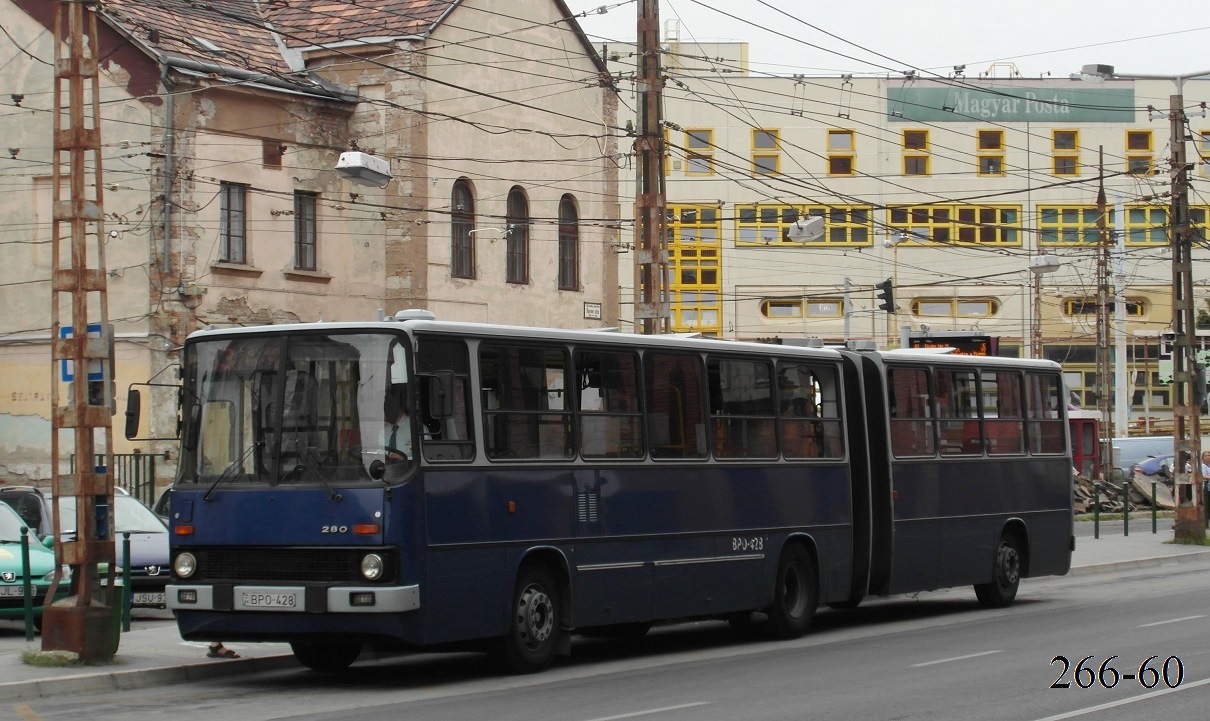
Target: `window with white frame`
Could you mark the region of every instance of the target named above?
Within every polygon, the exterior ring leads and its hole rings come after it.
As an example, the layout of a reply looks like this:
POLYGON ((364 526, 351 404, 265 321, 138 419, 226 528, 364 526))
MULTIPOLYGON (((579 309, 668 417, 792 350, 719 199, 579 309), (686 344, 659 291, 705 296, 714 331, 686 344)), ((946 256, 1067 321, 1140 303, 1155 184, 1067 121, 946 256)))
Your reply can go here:
POLYGON ((317 267, 317 194, 312 192, 294 191, 294 230, 295 268, 301 270, 316 271, 317 267))
POLYGON ((220 181, 220 221, 219 260, 223 262, 242 264, 247 262, 247 240, 246 207, 248 185, 220 181))

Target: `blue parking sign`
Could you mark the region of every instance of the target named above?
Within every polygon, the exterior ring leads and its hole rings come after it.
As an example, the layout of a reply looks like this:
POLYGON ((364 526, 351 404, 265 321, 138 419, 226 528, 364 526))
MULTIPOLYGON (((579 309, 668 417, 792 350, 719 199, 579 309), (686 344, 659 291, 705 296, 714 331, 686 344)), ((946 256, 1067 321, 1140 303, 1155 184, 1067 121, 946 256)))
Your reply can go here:
MULTIPOLYGON (((105 379, 102 361, 94 359, 89 361, 88 380, 92 381, 105 379)), ((63 359, 61 363, 61 381, 71 383, 74 379, 74 361, 63 359)), ((89 337, 101 337, 101 324, 88 324, 87 329, 89 337)), ((66 339, 73 336, 73 326, 60 326, 60 339, 66 339)))

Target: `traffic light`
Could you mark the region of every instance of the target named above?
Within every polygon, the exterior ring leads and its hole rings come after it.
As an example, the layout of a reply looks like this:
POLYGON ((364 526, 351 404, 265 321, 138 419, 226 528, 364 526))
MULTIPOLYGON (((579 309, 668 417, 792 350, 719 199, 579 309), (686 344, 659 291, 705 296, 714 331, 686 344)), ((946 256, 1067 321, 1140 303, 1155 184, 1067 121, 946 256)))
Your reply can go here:
POLYGON ((892 278, 889 278, 884 281, 874 285, 877 290, 877 296, 881 302, 878 307, 888 313, 892 314, 896 312, 896 306, 894 300, 894 290, 892 278))

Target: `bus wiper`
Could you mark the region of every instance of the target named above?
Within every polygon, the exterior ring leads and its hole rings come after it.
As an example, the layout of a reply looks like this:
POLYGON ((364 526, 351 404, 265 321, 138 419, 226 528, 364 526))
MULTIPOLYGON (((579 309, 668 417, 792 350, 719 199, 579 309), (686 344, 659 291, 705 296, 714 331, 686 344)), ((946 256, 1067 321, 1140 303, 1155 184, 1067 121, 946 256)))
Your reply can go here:
POLYGON ((203 501, 210 502, 213 490, 230 476, 233 475, 233 471, 241 467, 251 453, 258 447, 264 444, 263 440, 252 443, 234 462, 230 463, 208 488, 203 497, 203 501))
POLYGON ((320 482, 328 492, 328 499, 333 501, 340 502, 343 498, 329 483, 322 470, 322 459, 313 446, 307 446, 306 451, 309 458, 314 461, 315 465, 309 467, 314 471, 320 482))

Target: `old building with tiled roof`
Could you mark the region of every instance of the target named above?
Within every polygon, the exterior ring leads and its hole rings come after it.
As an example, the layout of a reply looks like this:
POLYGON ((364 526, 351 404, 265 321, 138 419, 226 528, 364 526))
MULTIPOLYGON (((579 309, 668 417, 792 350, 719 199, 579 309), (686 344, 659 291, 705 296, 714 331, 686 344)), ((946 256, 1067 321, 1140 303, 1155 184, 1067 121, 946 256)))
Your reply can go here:
MULTIPOLYGON (((183 337, 199 327, 304 321, 360 320, 419 306, 447 319, 574 327, 611 326, 618 316, 616 95, 603 64, 561 0, 508 4, 439 0, 108 0, 93 6, 98 17, 109 310, 117 334, 116 357, 119 397, 129 383, 170 378, 183 337), (376 185, 353 181, 334 170, 341 153, 358 150, 387 162, 391 178, 376 185)), ((0 54, 0 130, 8 153, 1 153, 0 295, 7 309, 0 337, 0 479, 38 481, 49 477, 51 212, 54 1, 0 0, 5 25, 0 54)), ((171 436, 175 423, 175 399, 165 391, 143 432, 171 436)), ((143 452, 171 448, 142 442, 143 452)))

